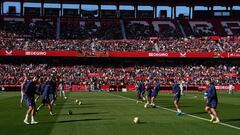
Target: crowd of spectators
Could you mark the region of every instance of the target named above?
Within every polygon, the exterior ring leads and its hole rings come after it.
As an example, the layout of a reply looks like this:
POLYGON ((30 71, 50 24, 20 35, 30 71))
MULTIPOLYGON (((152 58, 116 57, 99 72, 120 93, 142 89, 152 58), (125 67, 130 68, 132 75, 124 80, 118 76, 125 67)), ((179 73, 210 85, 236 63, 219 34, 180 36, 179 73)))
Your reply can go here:
POLYGON ((220 49, 221 47, 223 51, 230 52, 240 52, 240 36, 236 37, 238 36, 234 37, 228 37, 230 36, 223 38, 222 37, 219 41, 220 49))
POLYGON ((167 52, 240 52, 240 36, 222 37, 218 40, 212 40, 211 36, 201 37, 190 37, 184 38, 179 32, 179 28, 174 29, 170 26, 162 27, 160 32, 155 31, 153 25, 146 25, 135 23, 127 25, 125 30, 128 40, 112 40, 115 39, 123 39, 119 22, 111 22, 107 21, 99 22, 92 21, 86 22, 62 22, 60 32, 57 31, 56 20, 32 20, 27 23, 23 21, 5 21, 3 30, 0 31, 0 49, 9 50, 56 50, 97 52, 116 51, 136 51, 167 52), (59 39, 55 34, 59 32, 59 39), (156 37, 153 39, 149 39, 149 37, 156 37))
POLYGON ((81 84, 92 83, 93 81, 97 82, 101 84, 118 84, 122 83, 127 84, 135 84, 138 80, 143 79, 152 79, 156 78, 160 80, 164 84, 166 84, 169 78, 173 78, 178 81, 182 80, 186 82, 190 85, 204 85, 204 79, 211 77, 216 84, 225 85, 230 84, 228 83, 240 84, 240 66, 214 65, 210 66, 202 65, 181 65, 149 66, 145 65, 123 66, 117 67, 112 66, 86 65, 56 66, 52 66, 45 64, 22 64, 18 65, 12 64, 0 64, 0 84, 14 84, 20 84, 22 80, 21 79, 24 74, 28 74, 30 76, 34 75, 38 75, 42 77, 47 77, 51 75, 51 74, 55 76, 60 80, 68 84, 81 84))
MULTIPOLYGON (((36 50, 43 51, 50 50, 57 51, 61 50, 68 51, 99 52, 117 51, 120 52, 142 52, 146 51, 151 52, 240 52, 240 36, 222 37, 218 40, 213 40, 210 36, 202 37, 190 37, 183 38, 179 31, 171 29, 159 32, 154 31, 152 25, 147 26, 139 24, 135 24, 126 26, 126 37, 134 40, 109 40, 113 37, 118 36, 122 34, 121 28, 107 25, 104 29, 95 25, 81 25, 79 24, 73 25, 73 23, 64 25, 59 33, 59 39, 55 37, 57 36, 56 25, 50 21, 36 21, 30 22, 26 27, 26 23, 10 21, 10 22, 4 24, 4 30, 0 31, 0 50, 36 50), (153 39, 145 38, 150 36, 157 37, 153 39)), ((52 74, 66 83, 73 84, 79 84, 96 82, 100 84, 118 84, 122 83, 127 84, 135 84, 140 78, 156 78, 160 79, 162 83, 166 83, 168 78, 174 78, 177 80, 183 80, 189 84, 194 85, 202 85, 205 78, 211 77, 216 82, 214 83, 224 85, 229 83, 240 84, 240 66, 230 66, 222 64, 214 65, 177 65, 159 66, 141 65, 114 67, 107 65, 105 66, 91 65, 54 66, 46 64, 0 64, 0 84, 20 84, 24 73, 31 75, 36 74, 42 77, 46 77, 52 74)), ((121 36, 115 39, 122 38, 121 36)))
POLYGON ((222 37, 219 41, 215 41, 208 37, 194 38, 196 37, 182 38, 169 38, 142 40, 107 40, 89 39, 85 40, 71 39, 48 39, 26 38, 17 38, 17 35, 3 32, 0 32, 0 49, 7 50, 50 50, 81 51, 95 52, 118 51, 136 51, 141 52, 145 51, 158 52, 240 52, 240 37, 222 37))

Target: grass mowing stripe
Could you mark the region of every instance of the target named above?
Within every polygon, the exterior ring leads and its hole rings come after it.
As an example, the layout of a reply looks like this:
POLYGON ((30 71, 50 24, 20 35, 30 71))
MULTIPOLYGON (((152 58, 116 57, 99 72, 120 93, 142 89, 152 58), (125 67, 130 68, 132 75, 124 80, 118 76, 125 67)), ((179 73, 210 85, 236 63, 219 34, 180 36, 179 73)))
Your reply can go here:
MULTIPOLYGON (((208 119, 204 118, 189 114, 185 113, 183 113, 183 114, 193 118, 199 119, 205 121, 210 121, 208 119)), ((235 126, 228 124, 220 122, 220 123, 217 124, 221 125, 235 129, 240 130, 240 127, 235 126)), ((109 93, 107 93, 107 94, 115 96, 120 97, 133 101, 137 101, 137 100, 123 96, 109 93)), ((157 106, 155 107, 160 108, 164 110, 172 112, 177 112, 175 110, 163 107, 157 106)))
POLYGON ((20 93, 11 93, 7 92, 9 93, 5 92, 0 92, 0 100, 5 100, 6 98, 17 97, 19 98, 19 102, 20 100, 20 93))
MULTIPOLYGON (((65 100, 64 102, 57 105, 61 105, 61 111, 60 109, 57 115, 57 117, 55 121, 57 124, 57 122, 60 118, 60 116, 59 116, 62 112, 63 109, 66 102, 65 100)), ((52 134, 54 131, 56 125, 54 124, 49 134, 49 135, 53 135, 52 134)), ((64 99, 63 98, 63 100, 64 100, 64 99)))

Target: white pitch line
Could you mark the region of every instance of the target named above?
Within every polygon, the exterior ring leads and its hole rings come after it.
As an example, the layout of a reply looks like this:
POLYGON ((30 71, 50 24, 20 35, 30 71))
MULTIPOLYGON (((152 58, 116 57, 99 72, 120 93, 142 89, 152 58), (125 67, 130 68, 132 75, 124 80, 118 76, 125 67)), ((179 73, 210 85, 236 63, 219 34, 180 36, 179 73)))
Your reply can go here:
MULTIPOLYGON (((183 113, 184 115, 194 118, 199 119, 205 121, 210 121, 208 119, 204 118, 189 114, 185 113, 183 113)), ((220 122, 220 123, 217 124, 221 125, 235 129, 240 130, 240 127, 235 126, 228 124, 220 122)), ((123 96, 119 95, 112 94, 108 93, 110 95, 111 95, 127 99, 133 101, 137 101, 137 100, 123 96)), ((155 107, 160 108, 164 110, 166 110, 172 112, 177 112, 175 110, 163 107, 157 106, 155 107)))

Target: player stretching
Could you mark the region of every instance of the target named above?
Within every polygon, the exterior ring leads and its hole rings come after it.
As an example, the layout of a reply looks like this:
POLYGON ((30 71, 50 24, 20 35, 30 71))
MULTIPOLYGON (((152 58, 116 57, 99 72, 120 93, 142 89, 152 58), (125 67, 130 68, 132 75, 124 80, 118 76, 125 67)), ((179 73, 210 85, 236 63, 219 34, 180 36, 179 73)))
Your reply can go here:
POLYGON ((207 104, 205 110, 209 113, 210 117, 211 117, 210 122, 217 123, 221 122, 220 121, 216 110, 218 102, 218 99, 216 89, 214 84, 210 82, 212 81, 210 79, 206 79, 208 80, 205 80, 206 85, 208 86, 207 89, 207 104), (214 120, 215 118, 215 122, 214 120))
POLYGON ((157 96, 160 89, 160 84, 158 80, 156 79, 155 78, 153 85, 154 83, 154 87, 152 91, 151 100, 151 104, 149 104, 153 107, 157 107, 155 105, 155 100, 157 96))
POLYGON ((172 78, 169 82, 171 86, 172 84, 172 91, 174 95, 174 102, 173 102, 175 107, 177 111, 176 115, 179 116, 182 114, 182 113, 179 107, 179 102, 181 95, 181 91, 179 85, 177 83, 176 84, 172 78))
POLYGON ((52 82, 48 79, 48 80, 45 84, 44 89, 42 93, 41 99, 42 101, 41 100, 42 104, 37 108, 37 112, 46 104, 48 104, 48 108, 50 113, 50 115, 55 115, 52 110, 53 110, 52 107, 52 106, 49 95, 50 95, 50 90, 52 86, 51 87, 52 82))
POLYGON ((137 103, 138 103, 142 101, 143 101, 143 94, 145 86, 144 87, 144 82, 142 80, 138 83, 137 90, 137 103))
POLYGON ((25 124, 29 124, 28 120, 29 115, 31 114, 31 122, 30 124, 37 124, 39 123, 34 120, 35 112, 35 103, 34 96, 36 92, 36 84, 38 79, 36 78, 38 77, 34 77, 33 80, 29 81, 24 85, 26 85, 25 87, 24 96, 26 103, 27 107, 28 105, 28 111, 27 109, 26 115, 24 121, 25 124))

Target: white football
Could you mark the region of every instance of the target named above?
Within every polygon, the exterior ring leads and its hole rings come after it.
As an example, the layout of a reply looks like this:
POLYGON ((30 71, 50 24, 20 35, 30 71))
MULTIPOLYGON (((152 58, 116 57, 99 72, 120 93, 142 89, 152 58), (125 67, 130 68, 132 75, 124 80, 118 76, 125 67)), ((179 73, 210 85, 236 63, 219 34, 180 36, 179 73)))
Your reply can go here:
POLYGON ((83 102, 79 101, 79 105, 83 104, 81 103, 83 102))
POLYGON ((136 116, 133 120, 134 123, 136 124, 140 122, 139 118, 137 117, 136 116))
POLYGON ((67 99, 67 97, 64 97, 64 99, 67 99))
POLYGON ((80 101, 76 99, 75 102, 78 103, 80 101))

